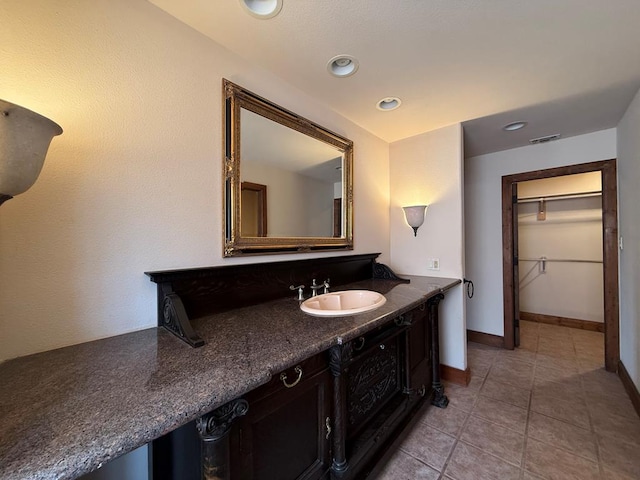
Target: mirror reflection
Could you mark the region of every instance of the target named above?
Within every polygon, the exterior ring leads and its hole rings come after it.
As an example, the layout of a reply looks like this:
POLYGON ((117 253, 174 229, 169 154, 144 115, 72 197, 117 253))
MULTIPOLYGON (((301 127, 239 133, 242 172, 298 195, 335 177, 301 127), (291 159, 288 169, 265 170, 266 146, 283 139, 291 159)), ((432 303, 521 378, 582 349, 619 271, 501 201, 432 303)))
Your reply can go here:
POLYGON ((242 156, 241 183, 264 184, 264 194, 268 200, 265 215, 258 215, 255 191, 252 195, 246 195, 244 186, 241 201, 241 236, 296 237, 341 237, 341 231, 334 232, 334 216, 341 216, 341 211, 334 212, 336 204, 340 210, 342 194, 342 153, 333 146, 325 144, 299 132, 274 122, 246 109, 241 109, 241 123, 242 127, 241 148, 242 156), (269 227, 260 232, 257 225, 262 216, 269 227))
POLYGON ((225 179, 225 256, 245 254, 294 252, 329 249, 352 249, 352 142, 321 127, 228 81, 223 79, 224 96, 225 179))

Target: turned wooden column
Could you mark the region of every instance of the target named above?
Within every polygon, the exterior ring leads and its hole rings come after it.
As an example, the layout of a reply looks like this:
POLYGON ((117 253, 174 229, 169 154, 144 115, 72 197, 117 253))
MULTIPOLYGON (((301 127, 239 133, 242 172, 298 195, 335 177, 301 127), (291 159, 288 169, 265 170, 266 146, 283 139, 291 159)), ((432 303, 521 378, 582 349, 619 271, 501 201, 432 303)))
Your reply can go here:
POLYGON ((230 480, 230 459, 229 432, 235 419, 245 415, 248 411, 248 402, 243 399, 236 399, 201 417, 197 420, 196 425, 201 441, 201 464, 203 480, 230 480))
POLYGON ((330 349, 330 359, 329 363, 331 372, 334 378, 333 384, 334 388, 333 396, 334 402, 333 443, 333 456, 331 468, 332 474, 332 478, 339 478, 345 475, 348 468, 348 463, 346 457, 346 426, 347 422, 346 413, 346 390, 343 372, 343 365, 352 358, 352 344, 348 343, 344 345, 336 345, 330 349))
POLYGON ((444 387, 441 382, 440 373, 439 344, 439 327, 438 308, 440 302, 445 296, 441 293, 429 299, 427 303, 429 309, 428 313, 431 331, 432 353, 432 385, 433 395, 431 401, 432 405, 441 408, 446 408, 449 402, 448 398, 444 393, 444 387))

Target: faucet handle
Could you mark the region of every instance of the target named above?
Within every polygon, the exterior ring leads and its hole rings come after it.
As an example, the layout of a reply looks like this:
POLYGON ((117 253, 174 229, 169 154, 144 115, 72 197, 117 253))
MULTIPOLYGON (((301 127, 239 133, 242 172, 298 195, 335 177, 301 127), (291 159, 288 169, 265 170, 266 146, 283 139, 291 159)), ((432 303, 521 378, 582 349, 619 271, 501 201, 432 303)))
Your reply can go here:
POLYGON ((330 283, 329 285, 330 279, 331 278, 327 278, 323 283, 324 290, 323 293, 329 293, 330 283))
POLYGON ((304 296, 303 291, 305 287, 306 286, 302 285, 297 286, 291 285, 290 288, 290 290, 298 290, 297 296, 297 300, 301 301, 304 300, 304 296))

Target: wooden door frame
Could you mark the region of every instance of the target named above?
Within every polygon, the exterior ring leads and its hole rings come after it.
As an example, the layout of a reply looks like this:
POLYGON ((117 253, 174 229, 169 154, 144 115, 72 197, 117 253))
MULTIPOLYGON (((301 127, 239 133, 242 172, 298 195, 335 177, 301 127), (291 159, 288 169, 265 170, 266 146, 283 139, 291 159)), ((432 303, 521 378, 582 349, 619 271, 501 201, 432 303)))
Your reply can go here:
POLYGON ((608 371, 617 371, 619 359, 619 300, 618 277, 618 240, 616 159, 606 160, 515 174, 502 177, 502 227, 503 249, 503 296, 504 318, 504 348, 514 349, 514 305, 515 299, 513 244, 514 232, 513 209, 512 189, 514 184, 525 181, 590 172, 600 171, 602 176, 602 205, 604 308, 605 366, 608 371))

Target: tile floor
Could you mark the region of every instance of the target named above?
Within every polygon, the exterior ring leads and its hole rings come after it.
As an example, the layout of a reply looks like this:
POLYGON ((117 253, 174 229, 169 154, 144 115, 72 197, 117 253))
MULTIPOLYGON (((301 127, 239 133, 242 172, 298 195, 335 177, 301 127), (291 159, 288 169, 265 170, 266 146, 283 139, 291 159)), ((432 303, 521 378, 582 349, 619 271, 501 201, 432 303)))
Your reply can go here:
POLYGON ((598 479, 640 479, 640 421, 617 375, 603 370, 604 340, 601 333, 522 321, 520 348, 510 351, 468 343, 468 362, 473 376, 468 387, 446 384, 446 392, 451 402, 447 409, 426 408, 376 480, 431 479, 453 480, 514 479, 528 480, 543 479, 579 480, 598 479))

